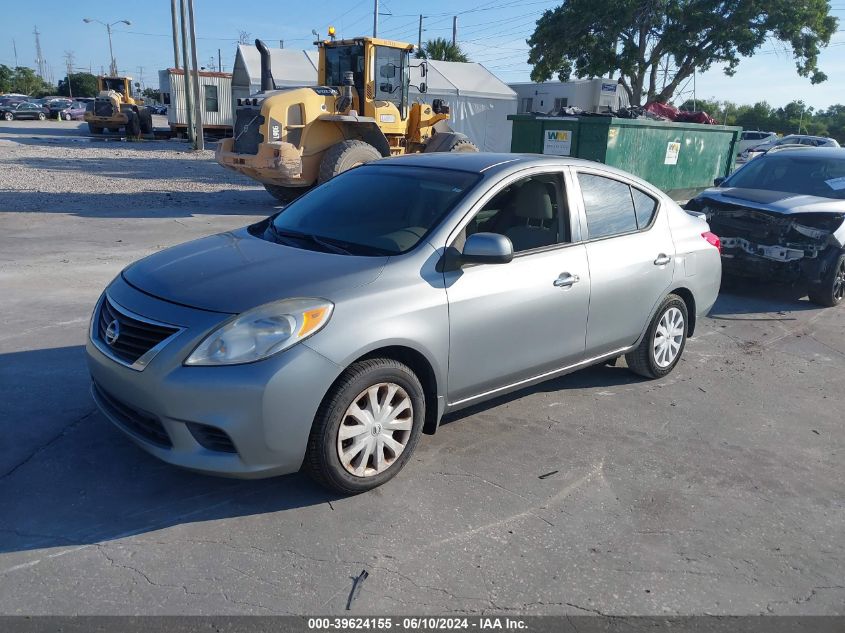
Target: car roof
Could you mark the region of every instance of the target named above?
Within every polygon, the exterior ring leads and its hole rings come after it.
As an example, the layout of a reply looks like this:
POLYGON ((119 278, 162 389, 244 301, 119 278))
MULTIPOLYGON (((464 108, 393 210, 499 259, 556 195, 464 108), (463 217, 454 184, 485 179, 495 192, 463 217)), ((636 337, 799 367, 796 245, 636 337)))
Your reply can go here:
POLYGON ((479 173, 490 173, 534 166, 559 166, 566 165, 598 167, 631 178, 629 173, 592 161, 564 156, 550 156, 539 154, 526 154, 483 152, 432 152, 406 154, 379 161, 380 165, 403 165, 449 169, 479 173))
POLYGON ((796 157, 800 156, 803 159, 828 158, 832 158, 845 160, 845 148, 830 146, 819 147, 799 146, 787 146, 774 153, 769 152, 761 158, 778 155, 789 154, 796 157))

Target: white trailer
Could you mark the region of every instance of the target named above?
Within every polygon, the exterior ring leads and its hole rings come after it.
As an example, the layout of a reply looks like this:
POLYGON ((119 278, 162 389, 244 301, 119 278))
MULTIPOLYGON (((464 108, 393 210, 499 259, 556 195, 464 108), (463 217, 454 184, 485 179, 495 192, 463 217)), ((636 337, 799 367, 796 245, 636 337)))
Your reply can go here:
POLYGON ((629 99, 624 89, 616 80, 599 78, 563 82, 557 81, 517 83, 508 84, 518 95, 518 113, 556 113, 566 107, 576 107, 588 112, 605 112, 609 110, 615 111, 629 106, 629 99))
MULTIPOLYGON (((203 126, 209 133, 223 135, 231 132, 233 124, 232 85, 232 75, 228 73, 201 71, 198 74, 200 92, 199 99, 203 126)), ((162 101, 167 107, 168 124, 176 135, 187 134, 187 111, 185 95, 184 69, 170 68, 159 72, 159 87, 162 97, 162 101)))

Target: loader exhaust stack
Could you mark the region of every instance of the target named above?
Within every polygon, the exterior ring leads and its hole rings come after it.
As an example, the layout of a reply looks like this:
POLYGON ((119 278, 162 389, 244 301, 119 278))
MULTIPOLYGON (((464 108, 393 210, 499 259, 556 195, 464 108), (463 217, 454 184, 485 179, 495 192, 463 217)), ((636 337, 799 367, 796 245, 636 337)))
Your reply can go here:
POLYGON ((270 52, 267 46, 260 40, 256 38, 255 44, 261 56, 261 91, 264 92, 276 89, 271 70, 270 52))

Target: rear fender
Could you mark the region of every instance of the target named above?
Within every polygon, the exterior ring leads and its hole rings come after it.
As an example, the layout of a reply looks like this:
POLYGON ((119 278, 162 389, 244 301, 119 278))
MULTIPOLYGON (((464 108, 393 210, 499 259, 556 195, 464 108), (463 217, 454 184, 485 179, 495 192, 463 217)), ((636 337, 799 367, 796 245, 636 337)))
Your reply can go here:
POLYGON ((448 152, 455 143, 468 138, 465 134, 449 131, 451 132, 440 132, 432 136, 425 145, 423 152, 427 153, 434 152, 448 152))
MULTIPOLYGON (((384 157, 390 157, 390 147, 387 138, 377 124, 374 119, 367 117, 359 117, 347 115, 324 115, 318 119, 317 125, 330 125, 340 132, 343 140, 361 140, 373 146, 384 157)), ((310 138, 317 130, 309 131, 310 138)), ((333 141, 324 147, 326 148, 338 141, 333 141)), ((325 135, 317 133, 318 139, 325 135)))

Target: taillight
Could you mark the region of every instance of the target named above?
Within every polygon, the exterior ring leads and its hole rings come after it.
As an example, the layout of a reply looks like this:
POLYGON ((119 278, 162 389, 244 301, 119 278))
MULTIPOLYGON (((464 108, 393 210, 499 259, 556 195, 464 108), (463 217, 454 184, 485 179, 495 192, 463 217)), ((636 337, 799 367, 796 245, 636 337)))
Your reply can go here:
POLYGON ((710 244, 716 248, 721 254, 721 242, 719 237, 713 233, 708 231, 701 234, 704 239, 710 244))

